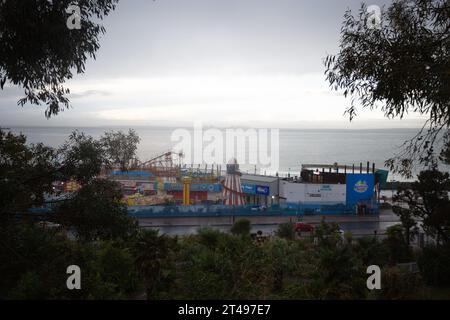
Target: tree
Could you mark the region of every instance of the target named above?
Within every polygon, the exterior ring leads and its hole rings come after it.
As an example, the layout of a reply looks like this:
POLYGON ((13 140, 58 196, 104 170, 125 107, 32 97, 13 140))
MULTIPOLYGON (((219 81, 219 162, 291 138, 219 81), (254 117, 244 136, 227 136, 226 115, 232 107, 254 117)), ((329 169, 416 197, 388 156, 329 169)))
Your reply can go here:
POLYGON ((52 184, 56 179, 56 173, 58 166, 57 155, 54 149, 47 147, 42 144, 35 144, 27 145, 25 135, 16 135, 10 132, 6 132, 0 129, 0 218, 5 218, 13 214, 26 212, 30 207, 43 205, 44 199, 44 194, 53 192, 52 184))
POLYGON ((386 232, 387 238, 383 240, 387 247, 389 251, 389 259, 392 264, 400 262, 410 262, 412 258, 412 252, 411 247, 407 244, 403 226, 401 224, 397 224, 387 228, 386 232))
POLYGON ((250 221, 247 219, 238 219, 233 225, 230 231, 231 231, 232 234, 239 235, 245 237, 250 235, 251 225, 250 226, 250 221))
MULTIPOLYGON (((395 214, 399 217, 405 232, 405 239, 408 246, 410 245, 410 242, 412 238, 416 235, 418 231, 417 222, 414 215, 413 210, 399 206, 393 206, 392 209, 395 214)), ((398 201, 399 200, 394 197, 394 201, 398 201)))
POLYGON ((72 241, 62 234, 59 229, 49 228, 43 228, 35 224, 21 223, 13 226, 7 234, 0 233, 0 272, 5 276, 0 278, 0 299, 108 299, 127 298, 138 289, 137 274, 134 268, 134 261, 130 251, 123 243, 115 242, 104 242, 88 243, 72 241), (82 290, 68 290, 66 286, 67 275, 67 266, 77 264, 82 269, 82 290))
POLYGON ((339 225, 335 222, 330 223, 326 223, 324 219, 323 219, 320 224, 315 230, 314 235, 317 239, 320 246, 327 247, 335 247, 342 242, 339 230, 339 225))
POLYGON ((415 112, 428 117, 427 122, 417 136, 405 143, 405 147, 401 153, 386 162, 392 170, 411 177, 411 167, 415 161, 427 163, 433 155, 435 143, 441 130, 450 127, 450 7, 447 0, 395 0, 388 8, 380 13, 380 23, 376 24, 376 19, 364 3, 355 17, 349 9, 345 14, 341 31, 340 49, 338 55, 330 55, 325 58, 326 78, 335 90, 343 89, 344 96, 352 96, 351 106, 347 110, 351 121, 357 114, 358 103, 364 108, 380 108, 388 118, 402 118, 407 112, 415 112))
POLYGON ((108 166, 109 163, 104 150, 102 143, 83 133, 78 131, 73 131, 69 138, 57 152, 61 155, 61 173, 62 177, 69 177, 83 184, 87 183, 100 174, 102 169, 108 166))
POLYGON ((444 136, 443 141, 444 139, 444 147, 443 147, 439 156, 439 159, 444 163, 448 165, 450 165, 450 130, 447 130, 447 131, 444 136))
POLYGON ((361 262, 354 254, 350 246, 344 246, 332 247, 319 245, 315 253, 317 257, 317 268, 313 274, 314 283, 313 288, 316 292, 317 298, 324 299, 362 299, 365 295, 364 276, 365 276, 361 262))
POLYGON ((429 245, 423 248, 423 254, 419 258, 418 263, 422 274, 424 279, 428 284, 437 286, 441 286, 445 287, 450 285, 450 246, 446 245, 442 246, 429 245))
POLYGON ((125 205, 121 203, 122 195, 120 185, 116 182, 103 179, 95 179, 85 185, 70 198, 64 201, 57 207, 56 212, 55 221, 69 228, 73 228, 76 232, 78 239, 85 241, 91 241, 101 239, 125 238, 134 233, 137 227, 135 220, 128 215, 125 205))
POLYGON ((175 244, 174 240, 164 235, 159 235, 157 230, 142 230, 137 236, 134 247, 135 259, 135 265, 144 282, 147 299, 153 299, 158 297, 158 293, 169 286, 171 281, 173 268, 173 251, 175 244))
POLYGON ((424 231, 428 234, 437 238, 438 242, 442 240, 445 244, 450 242, 450 202, 448 192, 450 185, 450 178, 448 173, 439 171, 434 167, 429 170, 420 172, 416 181, 412 183, 410 188, 400 188, 394 199, 399 202, 407 205, 409 209, 394 209, 400 214, 404 214, 404 221, 408 226, 412 227, 413 223, 410 219, 422 219, 424 231))
POLYGON ((137 161, 136 156, 137 146, 141 140, 137 134, 133 129, 129 129, 128 134, 126 134, 121 131, 116 132, 112 131, 107 132, 102 136, 101 141, 106 151, 107 156, 111 164, 120 166, 121 170, 128 170, 133 163, 137 161))
POLYGON ((294 225, 290 222, 286 222, 286 223, 279 224, 277 229, 276 234, 278 237, 283 238, 289 240, 293 240, 295 237, 294 225))
POLYGON ((72 79, 74 70, 79 74, 85 72, 85 64, 89 56, 95 59, 95 54, 99 47, 99 36, 105 33, 105 28, 95 21, 102 19, 115 9, 118 0, 78 0, 76 6, 79 11, 80 29, 71 29, 67 28, 68 20, 74 13, 69 6, 73 4, 72 0, 49 1, 45 0, 2 0, 0 4, 0 68, 0 86, 2 90, 7 81, 24 89, 25 97, 19 100, 18 104, 22 106, 27 102, 38 105, 43 104, 48 105, 45 114, 49 117, 70 106, 67 96, 71 91, 63 86, 65 80, 72 79))

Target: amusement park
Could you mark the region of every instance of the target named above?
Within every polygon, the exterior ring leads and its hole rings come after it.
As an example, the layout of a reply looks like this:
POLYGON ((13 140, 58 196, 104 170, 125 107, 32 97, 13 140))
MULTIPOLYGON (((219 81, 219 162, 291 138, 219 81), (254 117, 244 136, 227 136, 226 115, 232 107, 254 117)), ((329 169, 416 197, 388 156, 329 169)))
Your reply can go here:
MULTIPOLYGON (((128 170, 112 169, 103 171, 102 176, 119 183, 123 194, 123 203, 126 204, 130 215, 142 218, 211 217, 237 216, 256 217, 272 216, 295 217, 307 215, 377 215, 381 189, 387 180, 388 171, 375 168, 375 164, 364 166, 361 162, 358 166, 348 165, 303 164, 298 174, 276 175, 263 175, 244 173, 239 169, 239 164, 235 158, 230 159, 224 168, 220 165, 188 165, 182 163, 183 153, 169 151, 144 162, 138 163, 128 170)), ((76 186, 68 182, 64 187, 66 191, 73 191, 76 186)))

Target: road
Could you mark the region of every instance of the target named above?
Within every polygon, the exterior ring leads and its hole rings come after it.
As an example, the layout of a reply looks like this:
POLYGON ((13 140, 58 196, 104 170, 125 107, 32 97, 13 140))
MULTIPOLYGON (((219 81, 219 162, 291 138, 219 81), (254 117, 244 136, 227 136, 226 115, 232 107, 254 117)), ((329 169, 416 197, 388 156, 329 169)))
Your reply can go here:
MULTIPOLYGON (((357 237, 368 235, 374 235, 376 230, 377 235, 382 236, 388 227, 400 223, 397 216, 390 210, 382 210, 378 216, 330 216, 307 216, 303 217, 302 221, 315 225, 319 224, 324 217, 326 222, 334 222, 338 223, 341 229, 345 231, 351 231, 354 236, 357 237)), ((159 229, 161 233, 171 235, 182 235, 195 234, 202 227, 206 226, 225 232, 229 232, 231 225, 230 223, 216 224, 176 225, 157 225, 157 226, 149 224, 148 219, 140 219, 140 223, 141 227, 149 229, 159 229)), ((252 224, 252 232, 262 231, 264 235, 273 234, 277 229, 279 223, 267 223, 259 224, 252 224)))

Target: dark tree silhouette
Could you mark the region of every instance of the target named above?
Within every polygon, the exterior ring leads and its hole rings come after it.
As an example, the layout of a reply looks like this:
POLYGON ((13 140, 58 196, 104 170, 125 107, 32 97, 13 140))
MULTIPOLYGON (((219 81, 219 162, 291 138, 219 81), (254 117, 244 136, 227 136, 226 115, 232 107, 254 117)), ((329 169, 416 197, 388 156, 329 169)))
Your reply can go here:
POLYGON ((85 63, 89 57, 95 58, 95 54, 99 47, 99 36, 105 32, 104 27, 97 23, 114 9, 119 0, 80 0, 75 3, 80 10, 80 29, 69 29, 67 25, 69 19, 75 12, 65 12, 73 2, 72 0, 1 0, 0 5, 0 86, 2 90, 7 81, 24 89, 25 96, 17 102, 22 106, 27 103, 39 105, 43 104, 47 105, 45 116, 49 117, 70 106, 67 96, 69 89, 63 86, 64 82, 73 77, 73 72, 80 73, 85 72, 85 63))
POLYGON ((386 163, 392 170, 411 177, 411 166, 415 163, 427 163, 434 157, 434 148, 440 137, 439 132, 450 127, 450 2, 446 0, 395 0, 390 6, 381 10, 379 24, 375 25, 370 23, 373 13, 363 4, 358 14, 354 16, 350 10, 346 11, 341 31, 340 50, 337 55, 328 55, 324 61, 326 69, 325 73, 331 87, 337 90, 342 89, 345 96, 351 96, 351 105, 346 111, 352 120, 357 114, 358 106, 371 109, 380 108, 388 118, 403 118, 408 112, 416 112, 427 117, 426 123, 417 136, 406 142, 400 153, 386 163))

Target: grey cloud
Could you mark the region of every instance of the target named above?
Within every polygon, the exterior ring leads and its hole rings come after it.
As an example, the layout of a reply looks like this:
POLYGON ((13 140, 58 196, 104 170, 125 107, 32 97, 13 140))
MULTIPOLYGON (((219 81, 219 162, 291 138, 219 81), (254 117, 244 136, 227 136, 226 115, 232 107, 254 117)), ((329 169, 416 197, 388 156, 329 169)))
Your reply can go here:
POLYGON ((86 90, 88 91, 84 91, 77 93, 71 93, 69 98, 76 99, 92 96, 108 96, 112 95, 112 93, 108 91, 100 90, 86 90))

